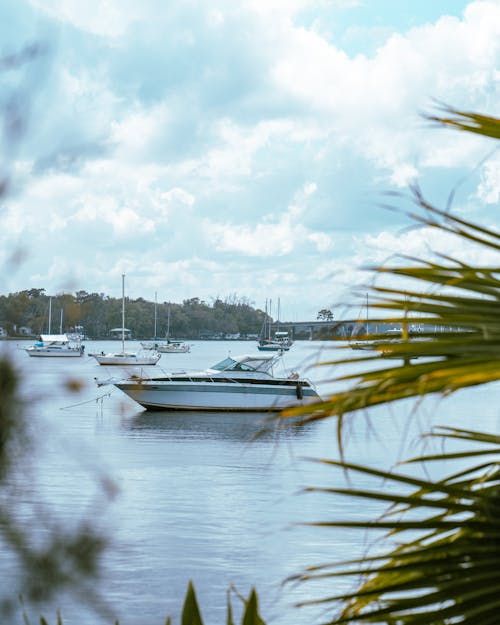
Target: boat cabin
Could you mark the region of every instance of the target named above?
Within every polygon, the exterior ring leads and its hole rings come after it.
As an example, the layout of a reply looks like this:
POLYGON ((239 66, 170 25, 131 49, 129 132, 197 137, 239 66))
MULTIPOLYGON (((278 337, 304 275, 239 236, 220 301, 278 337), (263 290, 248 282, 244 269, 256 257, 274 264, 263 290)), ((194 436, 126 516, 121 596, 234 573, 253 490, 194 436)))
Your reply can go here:
POLYGON ((229 357, 211 367, 212 370, 221 371, 235 371, 258 372, 268 372, 276 361, 278 356, 274 355, 258 355, 254 356, 248 355, 242 355, 244 356, 229 357))

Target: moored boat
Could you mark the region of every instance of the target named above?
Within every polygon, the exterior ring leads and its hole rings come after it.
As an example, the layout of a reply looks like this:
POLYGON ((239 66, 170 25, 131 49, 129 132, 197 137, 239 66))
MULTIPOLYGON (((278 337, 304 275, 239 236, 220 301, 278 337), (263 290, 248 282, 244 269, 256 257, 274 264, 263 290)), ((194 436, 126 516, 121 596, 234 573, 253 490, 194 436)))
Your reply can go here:
POLYGON ((30 357, 79 357, 83 355, 84 347, 79 341, 71 342, 65 334, 54 335, 48 334, 46 335, 41 335, 39 340, 25 350, 30 357))
POLYGON ((182 341, 168 339, 165 341, 159 341, 141 342, 142 348, 146 350, 154 350, 160 353, 190 353, 190 345, 182 341))
POLYGON ((105 352, 89 354, 101 365, 156 365, 162 354, 155 352, 145 352, 141 350, 135 352, 125 351, 125 276, 123 273, 122 278, 122 323, 121 334, 122 350, 119 352, 103 353, 105 352))
POLYGON ((288 332, 284 331, 276 331, 273 339, 262 339, 259 341, 258 348, 259 351, 288 351, 293 343, 292 339, 290 337, 288 332))
POLYGON ((165 410, 252 411, 279 411, 287 407, 312 403, 321 399, 311 382, 295 373, 284 377, 278 377, 273 374, 273 368, 280 358, 282 353, 270 354, 245 355, 227 358, 203 371, 169 373, 152 377, 134 377, 123 380, 115 380, 111 383, 147 410, 165 410))
POLYGON ((190 353, 190 345, 182 341, 168 339, 166 342, 163 342, 158 345, 157 349, 159 353, 190 353))
POLYGON ((147 353, 140 350, 135 352, 129 352, 125 351, 109 353, 103 353, 105 352, 89 354, 91 356, 101 365, 156 365, 161 357, 161 354, 155 352, 151 353, 147 353))
POLYGON ((156 337, 156 294, 155 297, 155 317, 154 334, 155 338, 153 340, 141 343, 142 348, 148 350, 155 350, 160 353, 189 353, 191 346, 183 341, 169 338, 170 330, 170 304, 168 308, 167 325, 167 331, 165 340, 158 340, 156 337))

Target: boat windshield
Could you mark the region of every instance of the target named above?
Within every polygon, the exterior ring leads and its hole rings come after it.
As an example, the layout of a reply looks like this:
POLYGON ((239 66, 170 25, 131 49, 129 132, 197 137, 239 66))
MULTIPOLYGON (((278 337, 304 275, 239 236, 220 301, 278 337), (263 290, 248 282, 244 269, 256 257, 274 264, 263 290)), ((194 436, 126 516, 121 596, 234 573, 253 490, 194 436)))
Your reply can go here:
POLYGON ((268 359, 248 359, 244 361, 238 361, 228 357, 210 368, 221 371, 267 371, 272 365, 272 361, 268 359))

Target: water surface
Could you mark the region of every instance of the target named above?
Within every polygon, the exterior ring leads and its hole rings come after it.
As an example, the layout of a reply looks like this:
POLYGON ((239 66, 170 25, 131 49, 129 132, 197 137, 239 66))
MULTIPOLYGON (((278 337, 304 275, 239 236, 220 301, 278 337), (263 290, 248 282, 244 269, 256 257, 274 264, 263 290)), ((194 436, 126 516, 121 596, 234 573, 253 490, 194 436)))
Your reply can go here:
MULTIPOLYGON (((71 527, 88 517, 111 539, 95 589, 103 596, 121 625, 161 625, 169 614, 177 624, 189 579, 194 581, 205 625, 224 623, 226 592, 231 583, 245 596, 254 585, 259 593, 262 615, 267 623, 307 625, 328 621, 328 614, 317 608, 292 608, 296 601, 335 594, 347 587, 344 581, 282 586, 283 580, 310 565, 361 556, 368 550, 373 539, 355 530, 316 529, 304 522, 375 517, 382 510, 370 502, 301 492, 304 486, 346 486, 346 475, 307 458, 338 458, 336 423, 332 420, 301 427, 269 428, 262 434, 262 415, 202 413, 146 412, 113 386, 96 386, 95 379, 119 375, 120 369, 100 367, 93 358, 63 359, 30 358, 22 349, 23 344, 10 341, 3 346, 11 352, 20 371, 27 412, 37 441, 30 504, 49 504, 60 527, 71 527), (112 484, 117 494, 111 501, 103 494, 102 484, 112 484), (68 389, 68 380, 82 384, 78 393, 68 389)), ((410 415, 413 402, 356 416, 346 428, 345 455, 351 460, 385 468, 423 449, 418 435, 434 421, 436 410, 445 422, 479 429, 483 426, 498 431, 498 385, 490 385, 487 403, 480 388, 442 402, 424 402, 417 415, 410 415)), ((234 341, 194 341, 190 354, 164 354, 154 370, 198 369, 207 367, 228 356, 256 351, 253 343, 234 341)), ((56 610, 61 607, 64 625, 93 625, 110 622, 70 596, 62 596, 42 610, 50 622, 55 620, 56 610)), ((297 342, 283 358, 286 370, 301 368, 332 354, 316 342, 297 342)), ((120 348, 117 342, 86 342, 86 353, 120 348)), ((309 369, 307 375, 318 383, 326 376, 325 369, 309 369)), ((24 521, 33 524, 33 505, 26 506, 24 521)), ((356 487, 370 487, 368 480, 355 475, 356 487)), ((320 392, 327 392, 329 385, 319 383, 320 392)), ((12 592, 19 592, 11 580, 12 592)))

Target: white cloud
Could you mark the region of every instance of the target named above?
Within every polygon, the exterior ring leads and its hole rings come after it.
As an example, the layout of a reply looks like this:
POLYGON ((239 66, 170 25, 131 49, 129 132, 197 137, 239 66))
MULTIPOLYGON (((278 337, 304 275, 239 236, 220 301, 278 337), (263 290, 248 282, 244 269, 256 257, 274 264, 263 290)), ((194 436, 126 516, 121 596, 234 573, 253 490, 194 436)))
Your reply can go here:
POLYGON ((325 252, 331 249, 333 245, 332 237, 325 233, 321 232, 312 232, 307 234, 307 238, 315 244, 318 251, 321 252, 325 252))
POLYGON ((498 156, 495 158, 490 160, 484 164, 482 172, 481 181, 478 187, 477 194, 480 200, 487 204, 498 204, 500 197, 500 159, 498 156))
POLYGON ((132 0, 122 0, 118 2, 110 0, 87 0, 83 3, 78 0, 30 0, 34 7, 46 13, 56 20, 66 21, 78 28, 97 35, 115 37, 122 35, 130 24, 144 14, 140 7, 142 5, 132 0))
MULTIPOLYGON (((500 54, 500 4, 496 2, 474 2, 468 7, 462 20, 452 17, 443 17, 435 23, 417 27, 405 34, 393 34, 372 58, 360 55, 352 58, 316 33, 302 28, 290 28, 282 33, 281 50, 273 69, 273 75, 277 85, 324 119, 339 136, 340 140, 349 140, 378 166, 392 171, 393 180, 400 184, 402 170, 411 171, 411 179, 418 171, 413 160, 417 154, 420 161, 431 162, 435 153, 440 151, 442 137, 435 131, 425 133, 425 123, 417 117, 419 110, 429 108, 431 98, 460 104, 465 98, 471 104, 490 96, 492 104, 497 98, 498 82, 495 78, 500 54)), ((445 140, 450 146, 441 162, 451 167, 477 157, 478 141, 465 141, 468 151, 463 152, 464 142, 455 136, 445 140)))
POLYGON ((207 220, 204 225, 204 230, 209 241, 219 250, 225 252, 236 252, 247 256, 263 257, 284 256, 303 247, 306 242, 311 242, 319 252, 324 252, 331 248, 333 244, 331 236, 326 233, 310 231, 302 223, 302 217, 307 208, 307 203, 317 190, 316 183, 309 182, 296 192, 292 203, 285 212, 278 215, 268 214, 260 222, 255 225, 227 223, 219 223, 207 220))
POLYGON ((17 193, 6 199, 1 217, 0 240, 4 247, 57 233, 50 250, 37 250, 6 288, 30 287, 34 276, 55 280, 54 258, 71 275, 89 282, 82 289, 111 291, 107 273, 140 270, 146 298, 160 282, 183 299, 183 287, 191 297, 225 289, 258 298, 268 286, 255 278, 263 269, 270 286, 287 285, 287 296, 305 302, 358 282, 359 266, 387 256, 390 250, 424 252, 426 242, 453 252, 448 242, 391 233, 402 218, 394 214, 373 215, 378 193, 416 181, 438 197, 449 194, 449 180, 468 179, 463 191, 467 208, 479 215, 500 197, 498 158, 485 162, 474 177, 472 171, 491 147, 483 138, 433 128, 419 117, 435 96, 455 106, 495 114, 499 93, 500 3, 491 1, 470 2, 463 16, 445 17, 433 22, 422 18, 413 29, 389 34, 377 49, 353 56, 340 46, 340 39, 319 29, 335 16, 348 25, 350 2, 255 0, 239 4, 218 0, 208 6, 196 0, 174 2, 167 12, 162 0, 121 1, 32 0, 31 7, 60 24, 52 71, 42 77, 48 88, 39 97, 33 127, 22 147, 22 160, 12 163, 17 193), (303 267, 310 269, 309 295, 303 295, 303 267), (331 267, 334 273, 326 289, 317 287, 331 267), (438 179, 442 172, 450 175, 444 183, 438 179), (168 284, 159 274, 169 271, 168 284))
POLYGON ((498 253, 492 250, 473 245, 464 245, 464 240, 452 234, 433 228, 420 228, 401 232, 382 231, 375 235, 368 235, 359 239, 358 246, 366 250, 365 258, 366 262, 381 264, 393 264, 396 258, 399 264, 401 256, 424 259, 437 258, 433 255, 438 253, 471 265, 488 266, 498 266, 498 253))
POLYGON ((293 224, 289 214, 282 216, 278 221, 259 223, 254 226, 229 224, 205 223, 205 231, 208 239, 218 251, 229 252, 234 252, 248 256, 263 257, 283 256, 292 252, 300 239, 304 237, 304 228, 299 225, 293 224))

